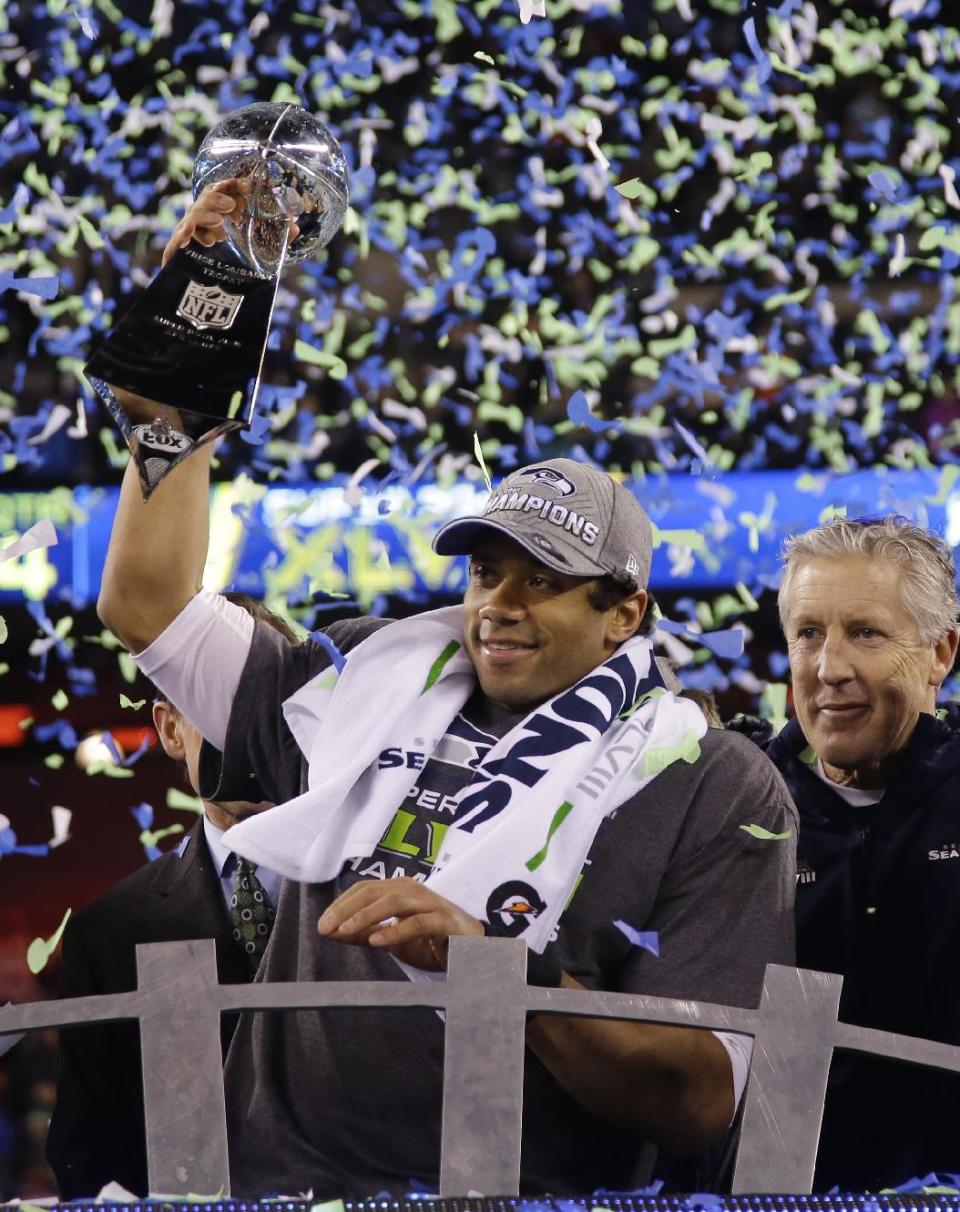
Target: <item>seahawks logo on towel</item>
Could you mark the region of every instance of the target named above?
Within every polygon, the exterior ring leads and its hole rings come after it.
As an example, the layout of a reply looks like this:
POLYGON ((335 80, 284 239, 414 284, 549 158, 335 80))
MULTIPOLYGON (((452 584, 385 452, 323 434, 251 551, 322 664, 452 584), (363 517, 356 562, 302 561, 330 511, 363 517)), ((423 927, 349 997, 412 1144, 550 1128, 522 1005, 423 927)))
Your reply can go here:
POLYGON ((550 489, 559 497, 566 497, 575 495, 576 490, 573 484, 553 468, 545 467, 534 467, 519 472, 518 477, 529 478, 544 489, 550 489))
POLYGON ((523 933, 547 905, 532 886, 522 881, 512 880, 500 885, 491 892, 486 905, 486 920, 499 928, 509 937, 516 937, 523 933))

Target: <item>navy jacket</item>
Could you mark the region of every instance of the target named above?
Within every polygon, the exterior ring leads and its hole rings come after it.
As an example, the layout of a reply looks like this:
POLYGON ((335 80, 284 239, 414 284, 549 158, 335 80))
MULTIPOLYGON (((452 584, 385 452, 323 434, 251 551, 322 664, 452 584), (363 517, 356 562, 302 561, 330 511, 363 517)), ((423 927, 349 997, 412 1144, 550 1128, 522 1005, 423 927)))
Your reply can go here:
MULTIPOLYGON (((846 1022, 960 1045, 960 710, 953 704, 936 718, 923 713, 879 804, 853 808, 820 779, 801 755, 811 757, 796 719, 765 747, 784 777, 799 810, 797 963, 802 967, 844 975, 840 1017, 846 1022)), ((838 1052, 834 1054, 814 1189, 875 1190, 935 1171, 960 1171, 960 1076, 896 1062, 838 1052)))

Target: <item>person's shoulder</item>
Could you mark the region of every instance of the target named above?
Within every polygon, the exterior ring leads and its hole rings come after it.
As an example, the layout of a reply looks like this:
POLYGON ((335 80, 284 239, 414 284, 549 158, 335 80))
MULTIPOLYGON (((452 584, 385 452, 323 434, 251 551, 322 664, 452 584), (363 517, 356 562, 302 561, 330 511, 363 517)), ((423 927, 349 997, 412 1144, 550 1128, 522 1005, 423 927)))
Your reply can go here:
POLYGON ((338 621, 323 629, 325 634, 333 641, 342 652, 346 653, 361 643, 370 636, 384 627, 391 624, 394 620, 370 616, 362 616, 354 619, 347 619, 338 621))
POLYGON ((702 769, 712 771, 722 768, 737 772, 737 777, 771 779, 779 778, 776 768, 763 748, 748 736, 741 733, 720 728, 708 728, 700 742, 702 769))
POLYGON ((298 642, 294 642, 264 621, 257 619, 246 669, 247 678, 261 679, 271 671, 284 682, 294 687, 336 662, 339 654, 346 654, 375 632, 388 624, 392 620, 363 616, 358 618, 341 620, 314 631, 298 642))
POLYGON ((70 936, 87 935, 91 932, 99 933, 108 924, 120 924, 125 928, 136 921, 139 909, 149 910, 149 898, 158 885, 165 883, 174 872, 175 867, 187 861, 190 848, 203 843, 202 834, 191 830, 176 848, 161 855, 128 875, 72 915, 65 930, 70 936))
POLYGON ((719 821, 742 820, 769 828, 786 822, 792 828, 797 816, 795 806, 781 774, 763 751, 747 737, 718 728, 708 728, 700 742, 700 754, 694 762, 675 762, 653 781, 658 794, 675 802, 685 802, 689 813, 719 821))

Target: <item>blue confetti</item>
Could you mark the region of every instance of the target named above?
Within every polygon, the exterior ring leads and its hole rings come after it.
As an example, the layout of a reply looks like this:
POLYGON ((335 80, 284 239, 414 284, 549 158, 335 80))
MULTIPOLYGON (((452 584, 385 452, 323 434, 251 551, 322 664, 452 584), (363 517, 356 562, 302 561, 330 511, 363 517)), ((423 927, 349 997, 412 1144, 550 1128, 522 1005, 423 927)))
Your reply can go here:
POLYGON ((617 919, 612 923, 632 944, 648 951, 656 957, 660 956, 660 944, 658 931, 639 931, 624 921, 617 919))

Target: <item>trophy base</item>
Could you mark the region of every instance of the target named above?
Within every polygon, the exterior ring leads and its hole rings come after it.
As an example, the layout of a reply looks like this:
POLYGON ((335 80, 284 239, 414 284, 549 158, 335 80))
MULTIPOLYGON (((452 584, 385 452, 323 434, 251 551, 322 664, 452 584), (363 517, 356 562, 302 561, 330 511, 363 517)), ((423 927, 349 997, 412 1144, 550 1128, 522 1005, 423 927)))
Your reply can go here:
POLYGON ((97 395, 109 411, 125 439, 138 470, 143 499, 147 501, 162 479, 176 466, 200 447, 233 430, 246 427, 239 421, 227 419, 211 425, 211 418, 180 408, 175 422, 166 414, 171 410, 158 408, 153 419, 134 422, 119 402, 111 385, 87 371, 86 377, 97 395))

